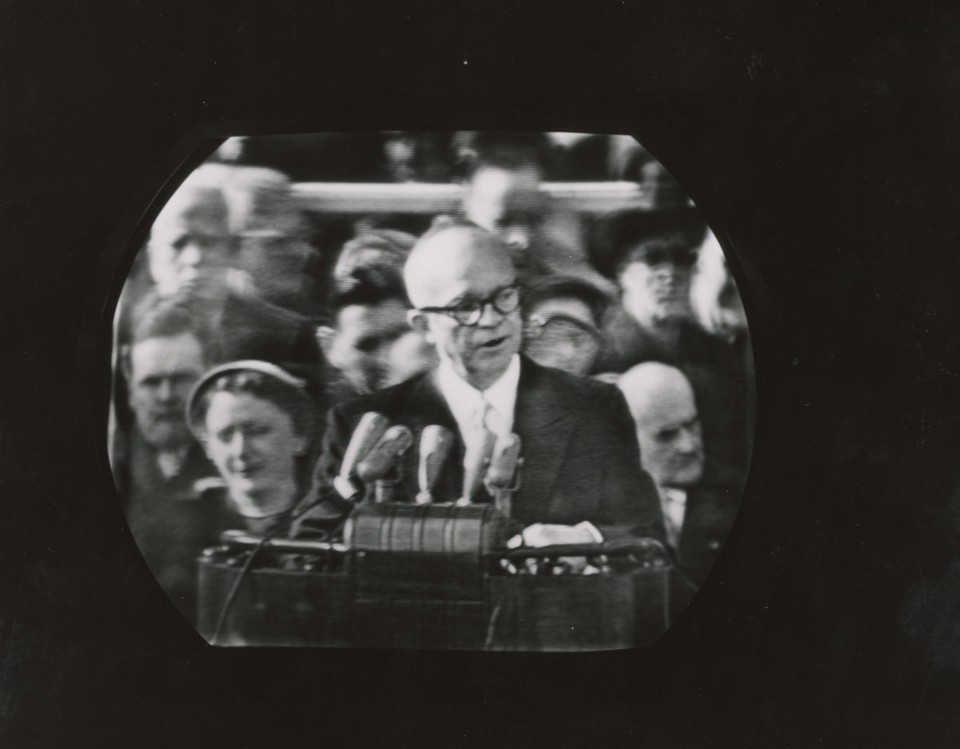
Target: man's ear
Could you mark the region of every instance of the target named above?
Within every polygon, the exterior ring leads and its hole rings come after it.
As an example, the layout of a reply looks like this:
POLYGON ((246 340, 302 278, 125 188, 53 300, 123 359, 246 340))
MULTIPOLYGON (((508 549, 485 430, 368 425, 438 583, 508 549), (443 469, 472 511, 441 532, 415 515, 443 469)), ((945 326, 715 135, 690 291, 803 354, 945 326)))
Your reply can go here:
POLYGON ((308 449, 309 441, 305 436, 297 434, 294 439, 294 445, 293 454, 296 456, 302 456, 306 454, 308 449))
POLYGON ((121 372, 128 385, 128 390, 132 379, 131 354, 131 345, 124 345, 120 347, 119 358, 119 363, 121 372))
POLYGON ((332 347, 336 332, 334 328, 326 325, 321 325, 316 328, 315 334, 318 343, 321 347, 325 356, 329 360, 332 347))
POLYGON ((428 321, 425 313, 415 309, 412 309, 407 312, 407 320, 412 329, 417 332, 425 335, 429 329, 428 321))

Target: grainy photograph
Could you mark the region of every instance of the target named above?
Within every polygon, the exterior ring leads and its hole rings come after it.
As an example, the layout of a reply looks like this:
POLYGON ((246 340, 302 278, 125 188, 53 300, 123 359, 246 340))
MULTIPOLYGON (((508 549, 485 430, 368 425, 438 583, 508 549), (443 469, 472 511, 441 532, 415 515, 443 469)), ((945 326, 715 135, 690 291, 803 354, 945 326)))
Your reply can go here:
POLYGON ((108 447, 114 480, 129 528, 148 568, 178 611, 212 644, 524 651, 609 650, 647 645, 659 638, 707 579, 736 517, 750 465, 755 405, 753 355, 744 307, 724 249, 682 187, 653 155, 631 136, 577 133, 387 131, 233 137, 186 177, 159 211, 135 258, 115 313, 108 447))

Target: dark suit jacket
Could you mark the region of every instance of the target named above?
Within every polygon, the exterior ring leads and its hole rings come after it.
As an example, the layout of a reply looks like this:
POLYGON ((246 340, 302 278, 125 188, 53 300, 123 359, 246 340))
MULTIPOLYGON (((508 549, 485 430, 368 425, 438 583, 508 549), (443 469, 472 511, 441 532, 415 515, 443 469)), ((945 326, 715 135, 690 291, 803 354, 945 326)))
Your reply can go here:
POLYGON ((197 559, 204 548, 216 545, 222 530, 242 527, 226 502, 198 492, 197 481, 217 476, 216 468, 207 460, 198 444, 192 445, 179 475, 166 479, 160 472, 155 451, 136 432, 131 439, 128 472, 116 474, 118 489, 121 495, 128 524, 140 551, 158 582, 179 610, 191 623, 195 623, 197 587, 197 559))
MULTIPOLYGON (((589 520, 610 540, 632 536, 664 537, 661 509, 655 487, 649 476, 640 468, 636 435, 623 396, 616 387, 542 367, 522 357, 513 430, 522 439, 522 483, 513 500, 513 516, 522 527, 537 522, 568 524, 589 520)), ((406 425, 412 430, 417 446, 423 427, 435 423, 451 430, 458 438, 434 495, 449 502, 461 495, 464 447, 457 425, 436 383, 433 371, 393 387, 340 405, 329 412, 321 457, 316 468, 312 498, 321 498, 340 468, 342 456, 359 419, 369 410, 384 414, 391 422, 406 425)), ((402 469, 404 493, 410 499, 417 493, 417 448, 407 451, 402 469)))
POLYGON ((677 616, 687 605, 695 593, 703 584, 718 559, 735 520, 743 494, 744 484, 739 475, 727 467, 710 461, 701 481, 687 493, 686 510, 676 552, 677 564, 674 574, 674 591, 671 597, 673 617, 677 616))
POLYGON ((702 483, 688 493, 686 510, 679 541, 678 556, 680 566, 695 585, 701 586, 718 558, 734 522, 741 498, 741 491, 734 486, 717 483, 702 483))

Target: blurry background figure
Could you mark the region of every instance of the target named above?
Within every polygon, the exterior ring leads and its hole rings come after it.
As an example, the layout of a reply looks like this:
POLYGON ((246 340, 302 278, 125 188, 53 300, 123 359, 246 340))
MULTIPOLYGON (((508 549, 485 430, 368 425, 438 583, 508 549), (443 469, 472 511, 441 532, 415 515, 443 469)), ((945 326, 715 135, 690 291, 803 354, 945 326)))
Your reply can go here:
POLYGON ((150 277, 153 283, 152 291, 158 296, 168 297, 180 292, 187 292, 218 277, 231 263, 234 244, 230 231, 229 210, 222 192, 219 188, 208 183, 202 169, 187 178, 160 211, 152 226, 146 250, 150 277))
POLYGON ((620 304, 612 309, 606 323, 610 346, 602 364, 604 370, 622 371, 636 363, 650 359, 673 361, 683 358, 684 336, 693 326, 690 292, 693 268, 707 228, 695 209, 660 213, 630 210, 608 215, 596 224, 597 236, 594 246, 595 263, 602 272, 616 279, 620 292, 620 304))
MULTIPOLYGON (((708 230, 706 239, 700 251, 691 286, 691 304, 695 318, 703 329, 721 343, 720 356, 731 363, 732 369, 738 361, 745 381, 738 401, 744 408, 739 415, 732 411, 729 414, 729 427, 735 435, 744 435, 740 461, 748 461, 752 451, 755 416, 755 374, 753 353, 747 319, 742 300, 720 244, 713 232, 708 230)), ((736 456, 732 462, 738 463, 736 456)))
POLYGON ((400 382, 435 366, 435 352, 422 335, 411 328, 407 320, 407 312, 410 308, 402 276, 402 268, 416 238, 396 231, 375 231, 349 242, 343 249, 333 271, 333 288, 328 307, 330 324, 319 328, 318 335, 330 365, 336 372, 328 389, 332 404, 348 398, 369 393, 400 382))
POLYGON ((269 167, 287 174, 297 182, 449 182, 453 176, 456 157, 454 146, 457 132, 403 131, 318 133, 229 138, 214 154, 215 161, 240 165, 269 167))
POLYGON ((641 163, 650 156, 632 136, 618 135, 569 133, 549 133, 551 140, 563 149, 563 164, 561 174, 555 178, 574 182, 615 181, 641 181, 640 171, 641 163))
POLYGON ((438 183, 448 182, 452 179, 454 170, 453 133, 449 132, 386 131, 383 147, 386 170, 391 182, 415 182, 438 183))
POLYGON ((700 249, 691 287, 691 304, 695 317, 704 330, 722 339, 731 341, 749 334, 745 311, 734 279, 729 270, 725 256, 719 242, 713 232, 708 231, 704 242, 700 249))
POLYGON ((743 487, 736 476, 708 458, 709 445, 705 447, 693 390, 687 378, 677 369, 654 361, 635 366, 624 374, 618 383, 626 399, 636 426, 642 465, 653 478, 660 492, 668 541, 676 551, 680 568, 695 588, 702 585, 718 556, 735 518, 743 487))
POLYGON ((257 166, 275 169, 287 175, 295 182, 376 182, 387 181, 384 152, 385 136, 382 132, 365 131, 361 132, 289 134, 233 138, 227 140, 214 156, 218 161, 244 166, 257 166))
POLYGON ((243 158, 247 142, 249 139, 245 136, 235 136, 226 139, 211 156, 209 161, 215 163, 237 163, 243 158))
POLYGON ((554 273, 577 276, 611 294, 613 286, 591 267, 586 257, 582 224, 576 213, 559 211, 540 186, 548 173, 550 141, 544 134, 485 133, 476 135, 469 148, 464 149, 466 174, 463 208, 464 215, 478 225, 498 235, 512 251, 523 283, 546 273, 554 273))
POLYGON ((225 483, 225 499, 249 531, 257 533, 284 533, 289 527, 291 512, 305 491, 311 463, 314 456, 315 413, 303 382, 273 364, 257 361, 240 361, 219 366, 205 374, 191 395, 188 406, 190 426, 225 483))
POLYGON ((653 210, 675 210, 689 206, 690 202, 686 193, 670 172, 657 160, 644 151, 642 156, 638 159, 638 168, 639 174, 637 179, 642 195, 648 199, 653 210))
POLYGON ((319 313, 319 305, 308 268, 315 260, 316 251, 307 241, 308 228, 303 215, 293 198, 291 181, 286 175, 273 169, 212 164, 204 164, 191 175, 198 183, 219 190, 227 204, 229 233, 236 245, 228 280, 233 286, 285 308, 313 317, 319 313))
POLYGON ((672 174, 631 136, 598 134, 560 133, 550 133, 550 138, 562 148, 561 176, 553 178, 572 181, 628 181, 638 183, 642 195, 653 210, 671 210, 687 206, 690 202, 688 196, 672 174))
POLYGON ((202 482, 216 473, 189 431, 184 413, 189 392, 206 367, 204 335, 189 313, 172 301, 161 301, 139 322, 130 345, 121 355, 129 385, 129 403, 134 419, 125 443, 126 453, 114 463, 114 476, 131 532, 153 574, 182 614, 193 623, 196 603, 196 560, 202 549, 216 542, 220 532, 230 525, 229 516, 222 505, 202 495, 202 482))
POLYGON ((344 245, 337 258, 332 271, 335 285, 350 277, 353 271, 359 267, 382 267, 401 275, 406 260, 416 240, 415 236, 404 232, 386 229, 374 229, 360 235, 344 245))
MULTIPOLYGON (((318 409, 324 406, 323 379, 325 365, 315 334, 315 326, 303 315, 276 305, 261 297, 262 286, 238 281, 244 277, 239 269, 241 240, 233 231, 234 227, 282 225, 272 217, 282 215, 283 177, 271 174, 266 180, 261 172, 252 183, 270 185, 272 189, 252 190, 233 185, 231 179, 244 171, 227 165, 207 164, 190 174, 164 205, 153 224, 145 250, 144 275, 125 284, 117 312, 115 347, 119 351, 129 344, 138 322, 162 301, 173 300, 208 329, 203 353, 206 364, 249 358, 271 361, 306 379, 318 409), (229 182, 233 211, 226 196, 229 182), (267 201, 253 196, 261 194, 273 197, 267 201)), ((115 470, 121 471, 126 449, 124 443, 132 422, 125 371, 119 366, 115 368, 112 426, 109 449, 115 470)), ((279 284, 269 281, 264 287, 275 290, 279 284)), ((265 251, 261 248, 248 253, 255 256, 265 251)))
POLYGON ((601 321, 608 302, 607 297, 594 286, 575 277, 548 276, 531 284, 523 296, 524 332, 523 353, 541 365, 557 368, 576 375, 585 376, 592 372, 602 346, 601 321))
POLYGON ((289 184, 284 176, 271 172, 208 164, 192 172, 169 200, 154 223, 146 249, 154 288, 145 298, 178 296, 192 312, 204 318, 218 347, 209 352, 211 363, 247 358, 268 360, 310 379, 317 386, 322 368, 322 357, 313 334, 313 327, 305 316, 271 302, 266 296, 301 283, 299 271, 288 277, 283 272, 283 249, 275 259, 265 254, 281 245, 286 230, 298 220, 288 203, 289 184), (256 232, 269 232, 278 244, 268 250, 256 232))
POLYGON ((701 417, 705 439, 714 446, 718 459, 745 478, 748 468, 753 424, 751 411, 753 363, 743 350, 703 330, 694 317, 691 301, 692 280, 699 250, 707 235, 706 225, 696 208, 657 212, 629 211, 613 214, 598 223, 595 256, 599 268, 617 279, 621 290, 620 304, 612 308, 605 321, 606 347, 597 366, 597 372, 621 372, 638 363, 656 360, 679 368, 692 383, 701 417))

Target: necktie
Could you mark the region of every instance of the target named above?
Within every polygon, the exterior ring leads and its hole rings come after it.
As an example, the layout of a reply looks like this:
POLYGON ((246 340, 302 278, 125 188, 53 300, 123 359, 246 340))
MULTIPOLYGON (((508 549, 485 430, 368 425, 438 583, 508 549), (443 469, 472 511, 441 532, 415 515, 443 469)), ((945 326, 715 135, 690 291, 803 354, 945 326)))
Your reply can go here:
POLYGON ((481 397, 478 401, 463 434, 465 450, 464 457, 464 497, 472 499, 486 470, 484 463, 488 447, 492 448, 493 432, 490 428, 493 411, 488 403, 481 397))
POLYGON ((467 427, 467 432, 464 436, 465 445, 468 455, 473 451, 482 449, 486 443, 487 435, 492 432, 496 432, 494 423, 496 414, 488 402, 481 396, 478 400, 467 427))

